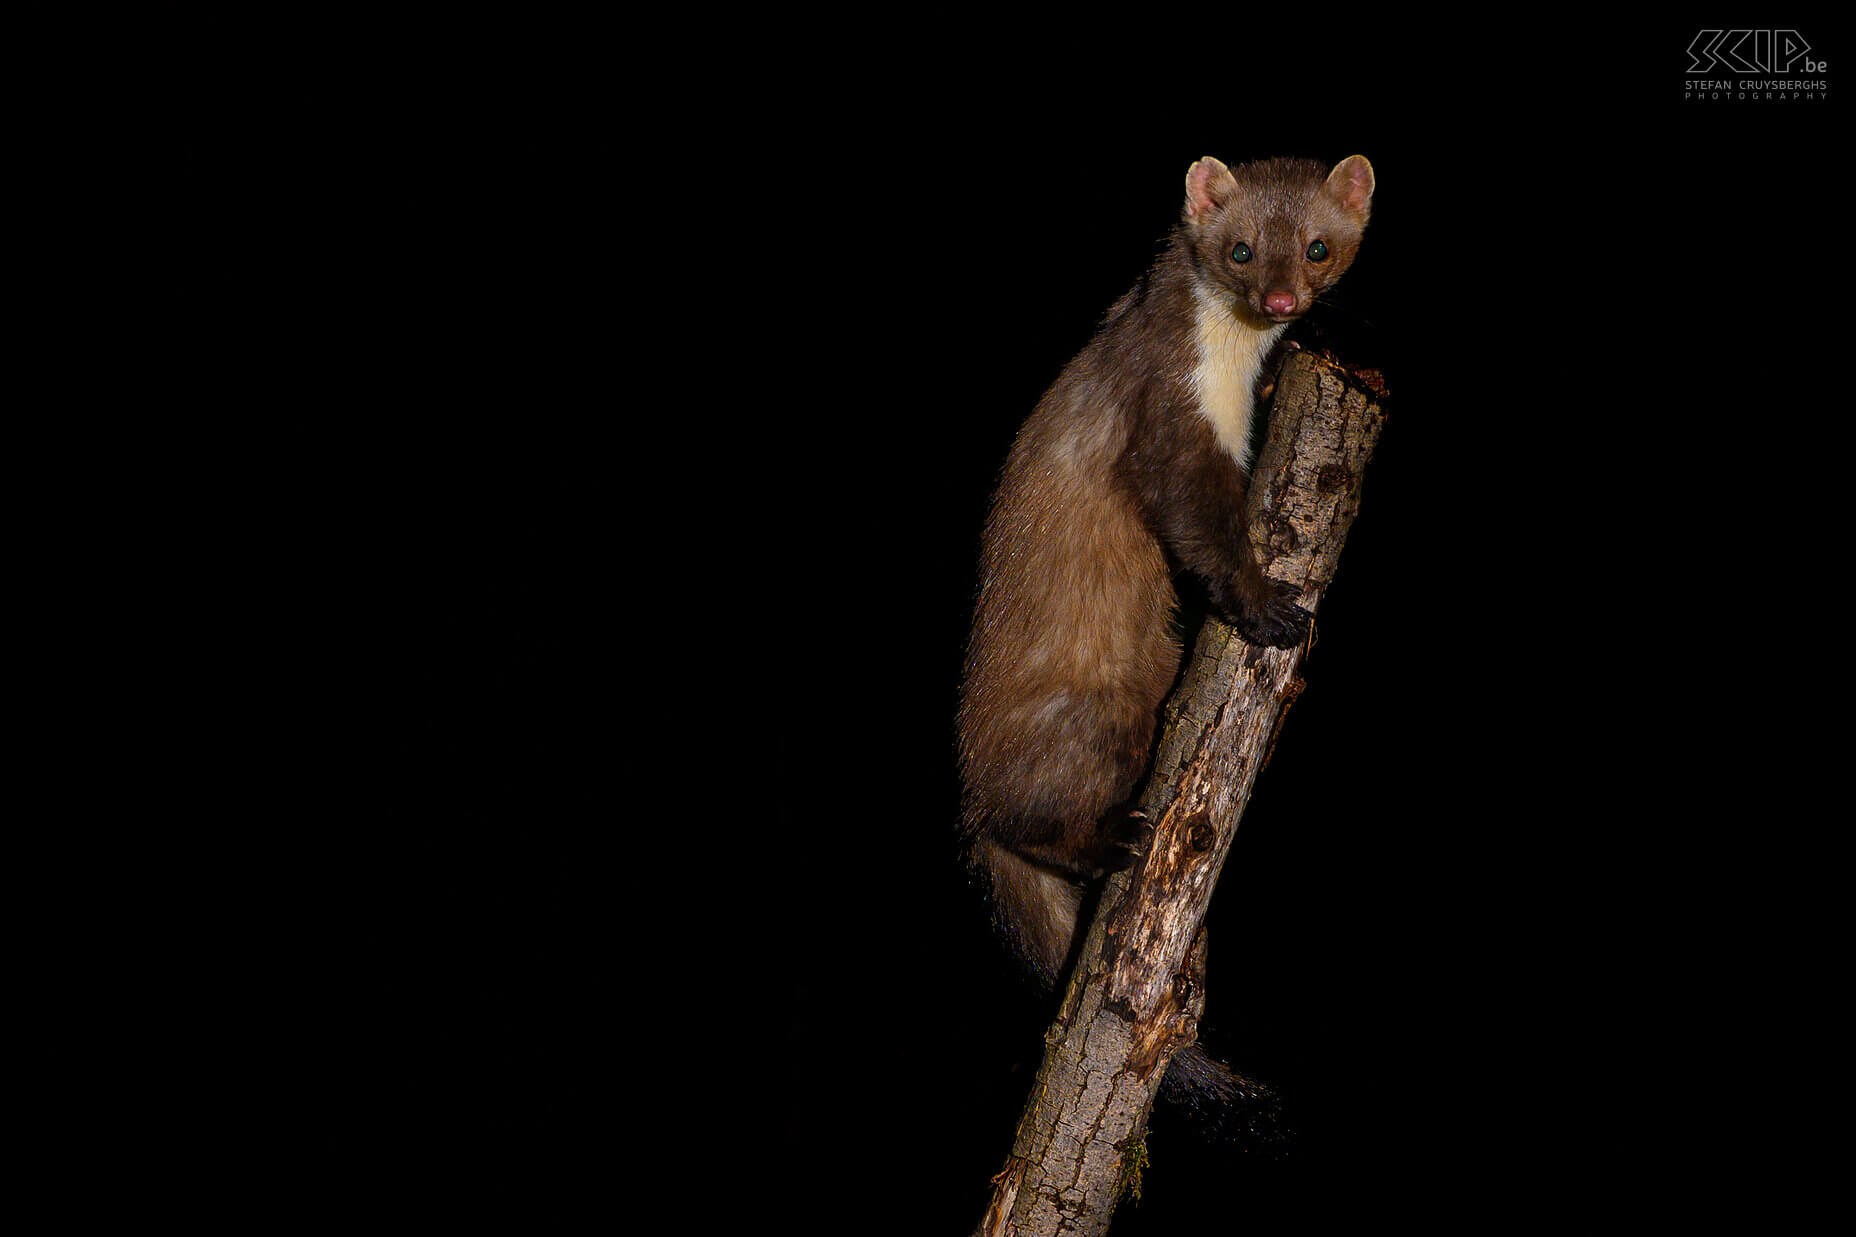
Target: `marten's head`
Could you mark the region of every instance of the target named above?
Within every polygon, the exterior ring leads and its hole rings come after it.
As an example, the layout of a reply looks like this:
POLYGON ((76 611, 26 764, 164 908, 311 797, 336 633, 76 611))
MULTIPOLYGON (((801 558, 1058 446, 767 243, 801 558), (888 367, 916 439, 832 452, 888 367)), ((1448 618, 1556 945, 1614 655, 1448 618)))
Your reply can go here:
POLYGON ((1287 322, 1305 313, 1319 294, 1335 282, 1355 259, 1369 214, 1374 185, 1374 173, 1366 158, 1353 154, 1329 170, 1312 160, 1278 158, 1228 168, 1216 158, 1200 158, 1187 171, 1184 216, 1186 240, 1203 285, 1225 294, 1237 315, 1258 325, 1287 322))

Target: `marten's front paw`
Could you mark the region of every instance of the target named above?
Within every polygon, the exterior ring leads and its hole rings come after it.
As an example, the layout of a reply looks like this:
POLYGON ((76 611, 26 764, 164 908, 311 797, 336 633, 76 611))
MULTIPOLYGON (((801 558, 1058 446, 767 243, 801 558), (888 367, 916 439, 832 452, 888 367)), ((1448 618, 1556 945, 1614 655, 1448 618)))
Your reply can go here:
POLYGON ((1299 590, 1273 581, 1271 592, 1266 604, 1257 613, 1237 615, 1233 624, 1245 640, 1253 644, 1270 647, 1295 647, 1306 639, 1312 615, 1295 604, 1295 598, 1299 590))

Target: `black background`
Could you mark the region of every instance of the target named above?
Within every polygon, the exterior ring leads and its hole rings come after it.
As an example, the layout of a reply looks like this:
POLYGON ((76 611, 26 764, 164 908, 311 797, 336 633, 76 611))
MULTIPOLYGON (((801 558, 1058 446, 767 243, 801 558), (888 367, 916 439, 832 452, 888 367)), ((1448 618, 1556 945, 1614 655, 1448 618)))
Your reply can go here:
POLYGON ((1386 373, 1391 416, 1295 708, 1249 809, 1212 910, 1209 1040, 1286 1091, 1298 1140, 1289 1161, 1253 1161, 1156 1117, 1145 1201, 1115 1231, 1164 1232, 1215 1219, 1286 1232, 1341 1213, 1499 1225, 1624 1184, 1680 1201, 1760 1177, 1812 1080, 1826 904, 1816 811, 1794 800, 1822 748, 1779 728, 1804 690, 1833 692, 1844 666, 1820 583, 1841 525, 1842 408, 1821 347, 1842 198, 1824 177, 1838 106, 1684 107, 1680 30, 1565 58, 1527 40, 1393 49, 1365 36, 1199 43, 1155 27, 1107 58, 889 37, 860 54, 696 55, 652 83, 509 51, 428 76, 400 58, 378 105, 301 120, 365 244, 342 335, 370 379, 334 422, 328 522, 308 540, 343 654, 315 756, 346 798, 305 849, 318 879, 302 938, 316 1070, 302 1111, 320 1181, 461 1207, 756 1208, 815 1231, 968 1232, 1035 1070, 1043 1012, 1013 985, 955 860, 954 700, 985 501, 1022 417, 1158 250, 1192 159, 1368 155, 1379 181, 1363 256, 1301 336, 1386 373))

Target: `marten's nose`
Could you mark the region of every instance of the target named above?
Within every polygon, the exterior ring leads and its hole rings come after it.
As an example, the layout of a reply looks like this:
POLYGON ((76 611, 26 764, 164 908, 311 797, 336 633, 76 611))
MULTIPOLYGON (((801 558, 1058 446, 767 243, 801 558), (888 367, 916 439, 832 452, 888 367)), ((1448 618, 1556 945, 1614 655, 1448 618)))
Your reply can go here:
POLYGON ((1275 291, 1267 294, 1264 300, 1264 306, 1267 312, 1274 314, 1286 314, 1294 312, 1297 302, 1294 292, 1280 291, 1275 291))

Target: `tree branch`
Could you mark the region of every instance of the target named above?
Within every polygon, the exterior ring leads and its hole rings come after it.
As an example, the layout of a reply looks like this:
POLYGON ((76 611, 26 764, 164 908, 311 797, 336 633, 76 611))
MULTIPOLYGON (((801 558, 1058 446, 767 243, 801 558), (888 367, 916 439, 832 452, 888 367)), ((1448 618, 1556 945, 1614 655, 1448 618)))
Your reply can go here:
MULTIPOLYGON (((1153 1099, 1173 1053, 1193 1041, 1204 1001, 1202 919, 1259 769, 1266 762, 1285 709, 1302 688, 1297 673, 1306 649, 1254 648, 1216 619, 1207 618, 1181 682, 1166 706, 1165 726, 1141 805, 1156 827, 1152 843, 1131 869, 1109 878, 1058 1014, 1009 1159, 976 1237, 1106 1234, 1129 1165, 1137 1164, 1153 1099)), ((1265 446, 1253 471, 1248 528, 1271 577, 1302 586, 1299 604, 1313 611, 1331 581, 1347 530, 1358 508, 1362 473, 1385 420, 1377 374, 1350 372, 1309 352, 1295 352, 1284 363, 1265 446)))

